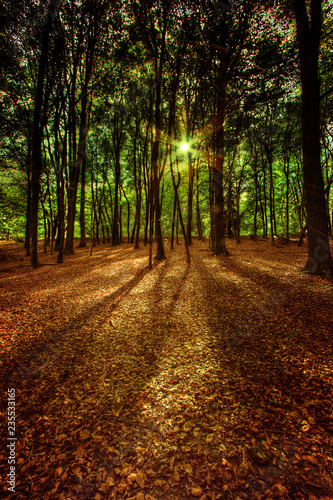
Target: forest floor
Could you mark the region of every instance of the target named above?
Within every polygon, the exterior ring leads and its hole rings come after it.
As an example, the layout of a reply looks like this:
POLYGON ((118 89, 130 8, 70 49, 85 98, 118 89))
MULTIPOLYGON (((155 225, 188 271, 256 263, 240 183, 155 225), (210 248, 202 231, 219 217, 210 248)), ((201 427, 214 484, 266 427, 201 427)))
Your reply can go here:
POLYGON ((231 256, 215 257, 204 243, 195 241, 191 249, 192 264, 187 264, 183 244, 174 251, 167 250, 167 259, 156 263, 148 270, 148 247, 135 250, 129 244, 113 247, 101 244, 90 257, 90 248, 79 249, 61 265, 55 265, 56 255, 40 254, 42 267, 32 271, 21 247, 1 242, 0 249, 12 253, 12 261, 0 263, 1 311, 1 435, 2 457, 0 468, 4 497, 10 499, 64 499, 209 500, 286 499, 327 500, 333 498, 333 411, 332 396, 333 290, 332 281, 324 277, 313 277, 299 272, 306 261, 306 247, 298 248, 295 242, 274 247, 268 242, 244 239, 240 245, 228 241, 231 256), (8 457, 7 392, 11 387, 16 389, 15 493, 7 492, 8 457))

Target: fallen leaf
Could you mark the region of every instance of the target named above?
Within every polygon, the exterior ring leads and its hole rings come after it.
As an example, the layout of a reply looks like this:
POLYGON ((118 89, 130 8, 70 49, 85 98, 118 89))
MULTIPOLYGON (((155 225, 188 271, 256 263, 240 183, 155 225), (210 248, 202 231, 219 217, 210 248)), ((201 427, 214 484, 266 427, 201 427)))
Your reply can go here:
POLYGON ((315 457, 313 457, 309 455, 306 455, 302 457, 304 461, 305 459, 306 461, 315 465, 318 465, 318 462, 315 457))
POLYGON ((140 471, 138 470, 136 474, 136 481, 139 486, 143 489, 144 487, 144 474, 140 471))
POLYGON ((81 432, 80 436, 82 440, 87 440, 90 436, 90 432, 86 429, 85 429, 81 432))
POLYGON ((272 491, 275 496, 282 496, 288 494, 288 492, 287 488, 280 484, 276 484, 272 487, 272 491))
POLYGON ((193 472, 192 465, 188 463, 186 463, 184 467, 185 472, 190 475, 192 475, 193 472))
POLYGON ((127 483, 125 479, 123 477, 119 483, 118 482, 117 488, 120 493, 123 494, 124 492, 127 488, 127 483))
POLYGON ((63 469, 60 465, 56 470, 56 476, 59 477, 63 474, 63 469))
POLYGON ((79 447, 75 452, 75 453, 79 458, 83 458, 85 454, 86 453, 84 448, 83 447, 79 447))
POLYGON ((157 479, 157 480, 154 481, 154 485, 164 490, 165 491, 167 491, 169 488, 169 486, 166 481, 157 479))
POLYGON ((115 485, 115 481, 113 477, 112 476, 108 476, 106 479, 106 484, 110 487, 115 485))

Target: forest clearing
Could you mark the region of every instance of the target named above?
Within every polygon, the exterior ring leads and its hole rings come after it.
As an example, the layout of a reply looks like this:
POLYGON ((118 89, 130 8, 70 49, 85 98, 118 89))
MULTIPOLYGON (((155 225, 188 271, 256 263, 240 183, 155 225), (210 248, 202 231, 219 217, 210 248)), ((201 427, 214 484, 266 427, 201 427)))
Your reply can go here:
MULTIPOLYGON (((228 239, 229 256, 214 256, 206 243, 195 240, 190 249, 192 262, 187 264, 184 244, 176 245, 173 252, 165 241, 167 259, 153 262, 153 269, 148 269, 148 246, 134 250, 131 244, 97 246, 90 257, 90 248, 79 248, 61 264, 56 264, 56 255, 40 253, 41 266, 34 271, 21 246, 1 242, 1 250, 12 255, 11 262, 2 262, 0 267, 1 307, 1 383, 3 387, 2 412, 7 413, 7 388, 16 388, 16 493, 6 493, 8 499, 113 499, 160 500, 275 499, 333 499, 332 312, 332 279, 300 272, 308 250, 292 242, 273 246, 267 241, 253 241, 244 237, 239 245, 228 239)), ((8 465, 6 460, 0 463, 4 490, 8 465)), ((2 450, 8 450, 6 433, 2 433, 2 450)))

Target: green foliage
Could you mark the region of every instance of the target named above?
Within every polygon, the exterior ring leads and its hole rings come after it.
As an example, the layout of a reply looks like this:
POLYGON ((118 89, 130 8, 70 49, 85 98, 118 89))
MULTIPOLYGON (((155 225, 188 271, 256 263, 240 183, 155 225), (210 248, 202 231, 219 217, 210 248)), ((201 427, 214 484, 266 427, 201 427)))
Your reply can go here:
MULTIPOLYGON (((86 163, 85 216, 88 236, 92 237, 95 211, 111 234, 116 198, 122 214, 122 234, 127 237, 128 209, 130 232, 134 226, 137 206, 140 200, 141 238, 146 224, 146 209, 150 199, 152 142, 154 133, 156 86, 162 81, 160 157, 158 167, 161 176, 160 195, 162 202, 161 224, 164 236, 170 235, 175 195, 167 150, 170 145, 175 176, 181 176, 178 192, 183 218, 188 218, 189 171, 187 155, 181 152, 180 143, 185 140, 189 143, 194 167, 193 192, 193 234, 196 234, 196 205, 197 193, 204 235, 209 236, 213 206, 210 189, 210 172, 219 154, 223 156, 223 179, 225 219, 231 221, 240 213, 240 234, 253 233, 255 223, 258 234, 266 235, 270 228, 270 211, 274 211, 276 234, 286 235, 288 218, 290 233, 298 234, 305 222, 301 167, 300 96, 300 80, 296 49, 295 27, 286 8, 282 13, 274 3, 239 0, 233 8, 221 13, 209 2, 201 1, 197 4, 176 1, 166 2, 167 26, 163 36, 162 3, 158 1, 117 3, 109 10, 105 1, 98 5, 86 0, 81 4, 64 1, 55 17, 45 88, 50 100, 44 111, 43 165, 41 195, 48 207, 47 218, 59 216, 57 200, 60 178, 64 180, 65 207, 68 202, 69 176, 72 161, 77 159, 82 147, 78 139, 84 90, 88 97, 88 126, 85 155, 86 163), (88 43, 95 37, 96 41, 92 77, 85 89, 88 43), (165 34, 165 62, 162 75, 158 74, 159 48, 165 34), (216 152, 216 132, 223 128, 223 151, 216 152), (75 120, 76 152, 68 131, 70 120, 75 120), (217 112, 217 102, 221 97, 221 81, 224 85, 223 112, 217 112), (167 131, 173 118, 171 136, 167 131), (288 178, 288 216, 286 202, 288 178), (99 16, 100 23, 96 25, 94 16, 99 16)), ((6 67, 1 75, 0 114, 4 124, 0 134, 1 200, 1 232, 10 226, 12 232, 24 233, 27 198, 27 182, 31 152, 33 109, 42 14, 37 12, 36 5, 23 2, 14 6, 7 3, 0 13, 0 22, 6 36, 1 35, 2 62, 6 67), (21 32, 14 34, 13 21, 20 10, 23 14, 21 32)), ((332 136, 332 8, 325 2, 323 40, 320 59, 323 98, 322 121, 323 165, 328 207, 331 213, 330 187, 332 180, 332 136)), ((79 236, 80 196, 76 208, 76 236, 79 236)))

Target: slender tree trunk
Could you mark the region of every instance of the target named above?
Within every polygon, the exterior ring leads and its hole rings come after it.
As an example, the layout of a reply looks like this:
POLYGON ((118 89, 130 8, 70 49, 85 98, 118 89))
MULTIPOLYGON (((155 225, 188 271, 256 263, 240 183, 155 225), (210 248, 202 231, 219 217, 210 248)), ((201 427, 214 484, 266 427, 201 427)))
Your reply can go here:
POLYGON ((256 241, 257 237, 257 224, 258 204, 258 181, 257 162, 257 158, 255 154, 254 163, 254 171, 255 191, 255 202, 254 221, 253 231, 254 233, 254 241, 256 241))
POLYGON ((209 236, 210 244, 210 248, 213 250, 215 246, 216 233, 215 224, 215 199, 213 185, 213 175, 212 168, 209 168, 209 190, 210 212, 210 238, 209 236))
POLYGON ((178 211, 177 209, 176 222, 176 244, 179 244, 179 218, 178 211))
POLYGON ((173 250, 174 248, 174 240, 175 226, 176 218, 177 202, 176 195, 174 195, 173 213, 171 229, 171 237, 170 246, 170 250, 173 250))
MULTIPOLYGON (((176 185, 171 156, 170 157, 170 167, 173 185, 174 189, 175 197, 177 205, 180 224, 182 229, 185 244, 187 259, 187 263, 190 263, 191 261, 189 248, 188 239, 185 226, 183 220, 181 210, 178 193, 178 189, 177 186, 179 186, 180 182, 180 174, 178 169, 177 167, 178 173, 178 181, 176 185)), ((177 235, 177 244, 178 242, 178 233, 177 235)))
POLYGON ((64 200, 65 188, 64 183, 63 172, 61 172, 61 177, 59 181, 58 180, 58 185, 57 189, 58 193, 57 197, 58 201, 59 226, 58 233, 58 241, 59 239, 57 250, 58 248, 58 254, 57 263, 63 263, 64 248, 65 236, 65 204, 64 200))
MULTIPOLYGON (((181 178, 179 174, 178 177, 177 183, 174 184, 174 199, 173 214, 172 223, 171 238, 171 242, 170 249, 173 250, 174 248, 174 236, 175 230, 176 218, 178 203, 177 204, 178 196, 178 190, 180 183, 181 178)), ((170 157, 170 165, 172 165, 171 155, 170 157)), ((178 242, 178 232, 177 233, 177 244, 178 242)), ((178 214, 177 216, 177 224, 178 222, 178 214)), ((178 227, 177 230, 178 231, 178 227)))
MULTIPOLYGON (((57 177, 57 196, 58 216, 59 220, 58 235, 56 245, 56 250, 58 250, 58 256, 57 263, 63 263, 64 248, 65 240, 65 191, 64 170, 66 169, 67 155, 67 150, 68 134, 65 126, 65 131, 63 144, 62 155, 62 164, 58 166, 56 171, 57 177)), ((57 135, 56 140, 57 142, 57 135)))
POLYGON ((271 152, 270 150, 268 154, 269 172, 270 177, 269 198, 270 222, 271 242, 273 246, 275 246, 274 233, 274 209, 273 188, 274 190, 273 183, 273 167, 272 163, 273 163, 271 152))
POLYGON ((201 221, 200 210, 199 188, 199 165, 197 165, 196 172, 196 215, 197 223, 198 237, 199 241, 202 241, 203 239, 202 225, 201 221))
POLYGON ((80 229, 81 235, 79 247, 86 247, 86 234, 85 211, 85 199, 86 177, 86 157, 84 157, 82 162, 81 177, 81 181, 80 204, 80 229))
POLYGON ((127 205, 127 240, 129 244, 130 242, 130 203, 128 198, 124 190, 123 186, 121 186, 122 191, 124 195, 127 205))
POLYGON ((43 213, 44 233, 44 246, 43 253, 47 253, 47 213, 45 209, 43 200, 41 200, 41 204, 43 213))
POLYGON ((119 193, 120 171, 120 165, 117 157, 116 164, 115 186, 114 205, 114 209, 113 211, 114 215, 113 222, 112 241, 112 245, 114 246, 119 244, 120 242, 119 231, 119 193))
POLYGON ((136 230, 135 245, 134 249, 139 249, 140 228, 141 226, 141 173, 139 170, 139 177, 140 175, 139 182, 138 190, 137 207, 137 213, 136 230))
POLYGON ((152 165, 152 191, 154 203, 155 215, 155 235, 157 246, 156 254, 154 258, 158 260, 166 259, 163 243, 161 224, 160 186, 160 177, 158 165, 160 137, 161 119, 160 115, 161 97, 162 71, 166 24, 166 19, 165 21, 163 32, 161 53, 158 66, 157 61, 157 57, 155 63, 156 89, 155 116, 155 136, 152 149, 151 163, 152 165))
POLYGON ((30 247, 31 249, 31 238, 30 234, 31 216, 31 195, 32 191, 31 184, 31 172, 30 170, 31 160, 30 158, 29 162, 27 174, 27 195, 26 216, 26 221, 25 240, 25 244, 24 246, 26 250, 26 256, 30 256, 31 254, 30 247))
POLYGON ((215 255, 226 255, 229 253, 226 247, 225 238, 224 196, 224 187, 223 183, 224 163, 224 122, 225 100, 226 91, 224 82, 221 82, 218 90, 218 98, 217 113, 219 117, 217 124, 215 134, 215 148, 216 154, 212 177, 214 193, 214 214, 215 236, 215 242, 213 249, 215 255))
POLYGON ((73 132, 72 155, 72 161, 69 166, 68 214, 65 253, 69 255, 74 253, 74 238, 75 226, 77 193, 81 167, 84 169, 81 179, 82 183, 81 188, 81 211, 80 215, 81 233, 81 242, 80 246, 84 246, 85 240, 85 226, 84 215, 85 193, 85 172, 86 150, 87 122, 88 92, 88 87, 92 73, 94 53, 96 38, 90 37, 86 53, 85 68, 85 76, 82 91, 80 120, 79 141, 78 150, 76 153, 76 115, 75 104, 76 76, 77 68, 73 71, 72 92, 72 128, 73 132))
POLYGON ((32 241, 31 264, 33 268, 39 268, 38 253, 38 211, 40 187, 40 179, 42 171, 42 141, 43 135, 42 108, 46 106, 44 95, 44 81, 47 68, 47 64, 49 47, 49 38, 52 26, 53 17, 50 17, 47 22, 42 34, 41 51, 39 62, 37 84, 34 107, 34 113, 32 139, 31 172, 31 183, 32 187, 31 196, 31 233, 32 241))
POLYGON ((263 181, 262 185, 263 193, 263 235, 264 239, 267 239, 268 230, 268 226, 267 207, 267 202, 266 183, 266 172, 265 165, 263 165, 263 181))
POLYGON ((188 194, 188 204, 187 225, 186 232, 188 245, 192 245, 192 224, 193 202, 193 168, 191 154, 189 151, 188 156, 188 173, 189 177, 188 194))
POLYGON ((286 182, 286 237, 288 243, 289 241, 289 189, 290 185, 289 172, 289 157, 287 157, 286 162, 285 170, 286 182))
POLYGON ((241 240, 240 242, 240 194, 237 190, 236 199, 237 208, 236 206, 237 213, 236 218, 236 240, 237 244, 240 244, 241 240))

